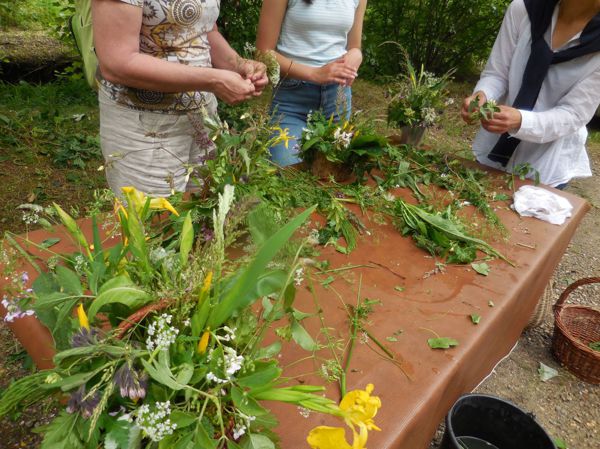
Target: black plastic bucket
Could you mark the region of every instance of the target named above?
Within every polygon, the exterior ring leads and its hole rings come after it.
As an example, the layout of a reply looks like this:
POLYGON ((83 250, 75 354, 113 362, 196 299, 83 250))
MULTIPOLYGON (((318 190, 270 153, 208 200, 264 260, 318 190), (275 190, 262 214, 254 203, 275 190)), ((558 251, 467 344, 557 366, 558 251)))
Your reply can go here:
POLYGON ((446 427, 441 449, 557 449, 550 437, 534 418, 510 402, 493 396, 477 394, 468 394, 460 397, 452 407, 446 417, 446 427))

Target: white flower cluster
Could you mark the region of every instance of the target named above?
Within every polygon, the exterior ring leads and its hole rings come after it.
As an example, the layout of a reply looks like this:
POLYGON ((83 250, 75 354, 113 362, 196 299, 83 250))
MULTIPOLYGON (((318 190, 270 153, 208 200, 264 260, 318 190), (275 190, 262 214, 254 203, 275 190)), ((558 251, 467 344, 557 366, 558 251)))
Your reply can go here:
POLYGON ((422 111, 423 121, 426 126, 429 126, 434 124, 437 118, 437 114, 434 108, 431 108, 427 107, 422 109, 422 111))
POLYGON ((226 342, 235 340, 236 336, 235 332, 237 331, 237 328, 233 328, 233 329, 227 326, 225 326, 222 328, 225 333, 226 334, 221 336, 217 335, 216 338, 221 341, 226 341, 226 342))
POLYGON ((137 424, 153 442, 157 442, 172 434, 177 427, 177 423, 171 423, 169 417, 171 412, 170 407, 170 401, 164 402, 156 402, 152 410, 150 409, 149 405, 145 404, 139 407, 137 411, 137 424))
POLYGON ((154 322, 147 329, 148 337, 146 341, 147 348, 150 352, 156 349, 164 350, 168 350, 169 346, 174 343, 179 331, 177 328, 170 326, 172 319, 172 315, 162 314, 160 317, 156 318, 154 322))
POLYGON ((295 270, 294 277, 294 282, 296 286, 300 286, 304 280, 304 271, 303 267, 299 267, 299 268, 295 270))
POLYGON ((23 210, 23 216, 22 218, 26 225, 30 225, 38 223, 40 218, 40 214, 45 210, 42 206, 35 204, 31 204, 21 204, 16 208, 23 210))
POLYGON ((233 429, 233 436, 234 440, 237 440, 246 433, 247 428, 245 425, 241 424, 236 424, 234 428, 233 429))
POLYGON ((354 133, 349 132, 345 132, 341 130, 343 129, 339 127, 335 130, 334 134, 334 138, 335 142, 344 148, 347 148, 350 144, 353 134, 354 133))
POLYGON ((21 297, 17 297, 9 299, 5 294, 0 302, 6 310, 6 313, 4 317, 4 322, 14 322, 14 320, 27 316, 34 315, 34 310, 28 310, 22 311, 19 301, 29 296, 34 291, 30 288, 25 287, 29 281, 29 276, 27 272, 20 273, 22 274, 14 273, 10 278, 5 276, 5 280, 13 288, 18 291, 17 295, 24 295, 21 297))
POLYGON ((225 355, 224 354, 225 361, 225 373, 228 379, 231 379, 234 374, 241 369, 244 361, 244 357, 240 355, 237 355, 236 349, 228 347, 224 347, 225 355))
POLYGON ((219 384, 227 383, 228 382, 227 379, 222 379, 217 376, 212 372, 208 372, 206 376, 207 381, 219 384))

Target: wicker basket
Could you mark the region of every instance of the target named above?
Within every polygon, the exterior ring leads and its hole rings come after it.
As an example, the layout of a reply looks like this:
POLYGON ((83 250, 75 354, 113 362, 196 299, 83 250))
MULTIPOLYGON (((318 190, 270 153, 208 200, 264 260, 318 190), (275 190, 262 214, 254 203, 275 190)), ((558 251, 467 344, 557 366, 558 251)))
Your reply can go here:
POLYGON ((589 343, 600 341, 600 311, 580 305, 564 305, 570 293, 579 287, 587 284, 600 283, 599 277, 581 279, 568 286, 561 295, 554 307, 555 325, 552 349, 555 356, 563 365, 581 379, 594 384, 600 384, 600 351, 591 350, 589 343))

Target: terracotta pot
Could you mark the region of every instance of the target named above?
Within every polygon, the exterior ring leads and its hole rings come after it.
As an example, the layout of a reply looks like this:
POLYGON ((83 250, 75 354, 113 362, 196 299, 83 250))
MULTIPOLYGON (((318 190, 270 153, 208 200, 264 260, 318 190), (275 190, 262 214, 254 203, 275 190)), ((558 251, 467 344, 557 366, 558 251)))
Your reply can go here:
POLYGON ((391 144, 397 145, 406 144, 414 146, 418 146, 421 142, 424 136, 426 128, 424 127, 417 127, 405 126, 400 129, 400 135, 393 135, 388 138, 391 144))
POLYGON ((335 163, 328 160, 326 158, 323 154, 317 152, 310 166, 310 170, 313 175, 322 180, 327 180, 333 177, 336 182, 341 182, 348 181, 352 175, 352 168, 345 164, 335 163))

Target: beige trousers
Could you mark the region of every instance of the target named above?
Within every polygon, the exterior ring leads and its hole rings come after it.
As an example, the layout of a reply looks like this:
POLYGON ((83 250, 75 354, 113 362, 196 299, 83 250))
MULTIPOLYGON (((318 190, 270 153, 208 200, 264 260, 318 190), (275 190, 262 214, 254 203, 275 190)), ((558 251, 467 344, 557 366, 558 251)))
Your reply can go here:
MULTIPOLYGON (((100 136, 102 152, 105 160, 106 175, 109 186, 117 195, 121 196, 121 187, 132 186, 145 193, 154 196, 168 196, 173 193, 198 188, 200 181, 194 177, 195 169, 202 165, 214 150, 214 144, 209 137, 200 112, 192 112, 185 114, 170 114, 147 111, 138 111, 116 103, 100 90, 99 94, 100 116, 100 136)), ((207 113, 216 115, 216 98, 212 95, 207 95, 207 113)))

